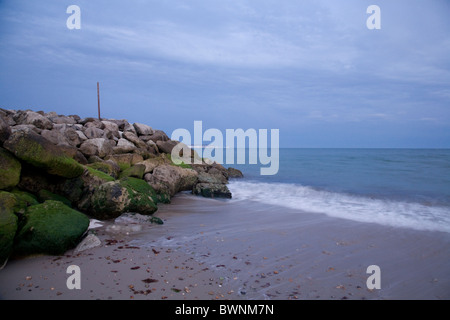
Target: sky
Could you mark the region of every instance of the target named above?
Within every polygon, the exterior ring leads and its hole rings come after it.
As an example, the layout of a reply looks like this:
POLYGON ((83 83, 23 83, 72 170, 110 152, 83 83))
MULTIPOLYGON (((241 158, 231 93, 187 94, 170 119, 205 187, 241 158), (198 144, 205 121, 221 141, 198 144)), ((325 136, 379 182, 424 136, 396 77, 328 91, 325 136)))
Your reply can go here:
POLYGON ((26 109, 52 111, 66 115, 77 114, 82 117, 97 116, 97 82, 100 82, 102 117, 145 123, 170 135, 175 129, 184 128, 192 132, 195 120, 203 121, 203 129, 280 129, 280 147, 383 148, 450 148, 450 1, 446 0, 302 0, 183 0, 150 1, 72 0, 0 0, 0 107, 7 109, 26 109), (379 5, 381 29, 368 29, 365 22, 372 15, 366 11, 370 5, 379 5), (69 29, 66 23, 70 15, 66 11, 71 4, 80 7, 80 29, 69 29))

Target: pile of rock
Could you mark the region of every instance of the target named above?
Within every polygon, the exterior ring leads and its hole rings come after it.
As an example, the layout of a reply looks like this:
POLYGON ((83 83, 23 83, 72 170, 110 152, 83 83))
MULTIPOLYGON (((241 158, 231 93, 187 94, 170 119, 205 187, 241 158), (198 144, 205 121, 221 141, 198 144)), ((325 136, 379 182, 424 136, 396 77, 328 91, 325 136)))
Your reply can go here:
POLYGON ((210 197, 232 198, 227 186, 228 178, 243 176, 240 171, 217 164, 174 165, 170 156, 172 149, 180 142, 171 140, 164 132, 139 123, 130 124, 125 120, 85 118, 81 119, 78 115, 65 116, 54 113, 0 109, 0 191, 0 224, 0 267, 13 250, 18 254, 41 253, 59 254, 73 246, 86 231, 90 218, 107 219, 115 218, 125 212, 137 212, 141 214, 152 215, 157 209, 157 204, 161 202, 168 203, 173 195, 181 191, 191 190, 195 194, 210 197), (56 237, 50 241, 45 235, 49 233, 56 237), (60 221, 67 221, 70 227, 60 221))

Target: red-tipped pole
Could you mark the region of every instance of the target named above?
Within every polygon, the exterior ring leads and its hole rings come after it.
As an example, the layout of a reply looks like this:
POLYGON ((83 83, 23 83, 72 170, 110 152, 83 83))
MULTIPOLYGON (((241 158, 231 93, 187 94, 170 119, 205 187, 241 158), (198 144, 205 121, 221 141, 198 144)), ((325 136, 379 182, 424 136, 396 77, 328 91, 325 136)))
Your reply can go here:
POLYGON ((97 82, 97 87, 98 103, 98 116, 99 120, 101 120, 100 107, 100 101, 99 86, 99 82, 97 82))

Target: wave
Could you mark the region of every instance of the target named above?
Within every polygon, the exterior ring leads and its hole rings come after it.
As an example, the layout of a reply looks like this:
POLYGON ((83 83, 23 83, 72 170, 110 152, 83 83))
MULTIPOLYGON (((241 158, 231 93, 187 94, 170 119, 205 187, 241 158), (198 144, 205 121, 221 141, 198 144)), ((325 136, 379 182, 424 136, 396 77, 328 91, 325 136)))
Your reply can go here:
POLYGON ((396 201, 385 199, 379 199, 363 196, 319 190, 307 186, 285 183, 265 183, 242 181, 231 181, 229 187, 235 201, 250 200, 262 203, 286 207, 314 213, 321 213, 330 216, 362 222, 376 223, 389 226, 410 228, 418 230, 424 230, 450 232, 450 208, 442 206, 431 206, 415 202, 396 201))

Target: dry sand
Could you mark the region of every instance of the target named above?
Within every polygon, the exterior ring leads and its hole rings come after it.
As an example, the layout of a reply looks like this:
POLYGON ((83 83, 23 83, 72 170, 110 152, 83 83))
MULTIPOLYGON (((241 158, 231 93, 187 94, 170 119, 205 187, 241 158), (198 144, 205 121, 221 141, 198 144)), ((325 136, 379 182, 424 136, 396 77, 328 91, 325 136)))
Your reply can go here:
POLYGON ((41 256, 9 261, 6 267, 0 271, 0 298, 5 299, 148 299, 156 300, 265 299, 297 300, 304 299, 450 299, 450 235, 446 233, 418 231, 357 222, 246 201, 221 201, 180 194, 168 205, 163 205, 156 215, 165 221, 165 225, 144 225, 143 230, 128 234, 108 231, 113 221, 96 231, 103 245, 78 254, 71 251, 60 257, 41 256), (71 265, 78 265, 81 270, 81 290, 69 290, 66 285, 67 269, 71 265), (381 289, 368 290, 366 268, 371 265, 378 265, 381 270, 381 289))

